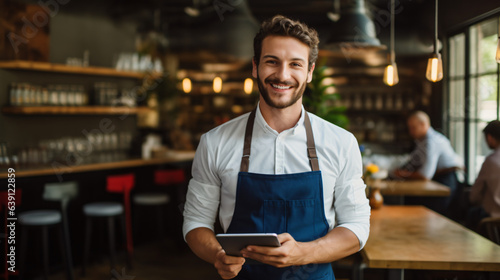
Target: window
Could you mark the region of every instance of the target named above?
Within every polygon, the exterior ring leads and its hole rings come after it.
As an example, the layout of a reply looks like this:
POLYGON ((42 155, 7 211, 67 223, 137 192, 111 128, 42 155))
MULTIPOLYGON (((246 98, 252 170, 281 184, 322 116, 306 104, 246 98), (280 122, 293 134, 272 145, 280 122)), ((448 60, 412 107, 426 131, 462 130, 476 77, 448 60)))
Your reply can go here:
POLYGON ((499 118, 499 71, 500 67, 495 60, 495 56, 499 31, 499 17, 497 16, 467 27, 460 32, 448 38, 448 65, 449 77, 447 86, 448 90, 447 100, 445 109, 451 143, 459 155, 463 158, 467 169, 464 180, 471 185, 477 176, 485 157, 490 151, 485 142, 482 130, 489 121, 499 118))

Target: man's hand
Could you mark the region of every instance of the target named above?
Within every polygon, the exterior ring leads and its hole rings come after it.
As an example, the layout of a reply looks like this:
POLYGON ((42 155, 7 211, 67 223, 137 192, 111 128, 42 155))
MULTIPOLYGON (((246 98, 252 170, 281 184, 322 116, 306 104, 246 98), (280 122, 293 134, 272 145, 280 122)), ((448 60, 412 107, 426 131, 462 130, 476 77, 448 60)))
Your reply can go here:
POLYGON ((244 257, 256 260, 263 263, 278 267, 286 267, 294 265, 302 265, 307 264, 305 257, 308 254, 304 254, 303 249, 304 243, 297 242, 290 234, 286 233, 278 234, 278 239, 281 243, 281 247, 252 246, 248 246, 241 251, 244 257))
POLYGON ((215 261, 214 265, 218 272, 220 276, 224 279, 230 279, 236 277, 241 270, 246 258, 241 257, 237 257, 231 256, 226 255, 225 251, 221 249, 216 255, 215 261))

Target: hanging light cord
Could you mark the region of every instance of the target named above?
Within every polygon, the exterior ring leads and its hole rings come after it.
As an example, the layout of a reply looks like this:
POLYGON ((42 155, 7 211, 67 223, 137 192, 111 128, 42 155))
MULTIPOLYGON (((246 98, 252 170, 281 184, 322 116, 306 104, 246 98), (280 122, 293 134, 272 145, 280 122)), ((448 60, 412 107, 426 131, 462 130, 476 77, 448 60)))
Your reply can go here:
POLYGON ((438 0, 435 0, 435 31, 434 50, 437 55, 438 53, 438 0))
POLYGON ((395 57, 394 42, 395 18, 395 0, 391 0, 391 20, 390 39, 391 57, 391 64, 394 64, 395 62, 395 57))

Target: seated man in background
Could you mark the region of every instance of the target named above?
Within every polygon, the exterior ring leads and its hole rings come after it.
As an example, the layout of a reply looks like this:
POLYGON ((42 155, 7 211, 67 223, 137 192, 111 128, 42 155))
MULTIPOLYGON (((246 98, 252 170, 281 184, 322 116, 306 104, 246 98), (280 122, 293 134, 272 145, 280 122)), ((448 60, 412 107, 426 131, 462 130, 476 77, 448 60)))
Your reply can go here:
POLYGON ((500 134, 500 121, 495 120, 488 123, 488 125, 483 130, 486 142, 489 148, 493 149, 493 153, 488 156, 483 163, 478 176, 473 186, 472 186, 469 198, 471 203, 478 205, 470 209, 467 218, 467 227, 475 228, 482 218, 489 217, 500 217, 500 134))
POLYGON ((410 136, 416 141, 416 149, 411 153, 408 161, 402 166, 394 171, 393 175, 398 178, 412 180, 433 180, 443 184, 450 188, 450 196, 443 198, 411 198, 407 199, 408 204, 422 204, 442 214, 445 214, 451 201, 455 195, 458 183, 455 171, 462 166, 460 158, 455 152, 452 147, 449 140, 442 134, 434 130, 431 126, 429 115, 421 111, 416 111, 410 115, 407 121, 410 136))

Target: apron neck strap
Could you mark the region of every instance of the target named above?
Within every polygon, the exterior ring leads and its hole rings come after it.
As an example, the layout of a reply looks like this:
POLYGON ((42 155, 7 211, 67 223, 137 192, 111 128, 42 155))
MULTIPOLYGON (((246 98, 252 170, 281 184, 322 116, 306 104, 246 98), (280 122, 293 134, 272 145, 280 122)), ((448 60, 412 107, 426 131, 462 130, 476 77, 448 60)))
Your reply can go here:
POLYGON ((310 119, 307 112, 305 112, 304 115, 304 123, 306 131, 307 143, 307 150, 308 156, 312 170, 313 171, 319 171, 318 157, 317 156, 315 143, 311 125, 310 119))
MULTIPOLYGON (((251 148, 252 135, 254 124, 255 117, 256 113, 256 107, 250 114, 247 123, 245 133, 243 154, 240 167, 240 172, 248 172, 249 166, 249 160, 251 148)), ((312 171, 319 171, 319 167, 315 144, 310 119, 307 112, 305 112, 304 117, 304 123, 306 131, 307 143, 307 152, 311 167, 312 171)))
POLYGON ((247 122, 244 141, 244 145, 243 154, 240 167, 240 171, 243 172, 248 172, 249 166, 249 160, 251 148, 251 143, 253 130, 256 111, 256 109, 254 109, 250 114, 250 115, 247 122))

